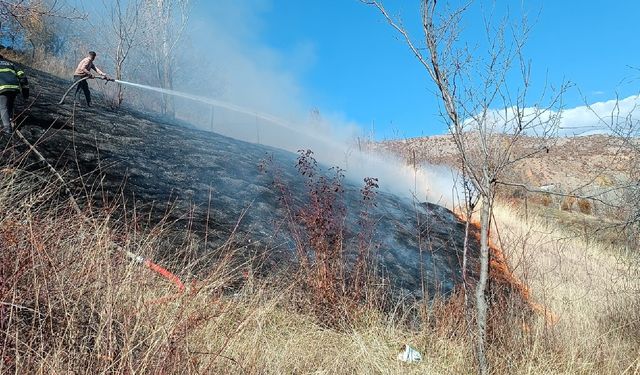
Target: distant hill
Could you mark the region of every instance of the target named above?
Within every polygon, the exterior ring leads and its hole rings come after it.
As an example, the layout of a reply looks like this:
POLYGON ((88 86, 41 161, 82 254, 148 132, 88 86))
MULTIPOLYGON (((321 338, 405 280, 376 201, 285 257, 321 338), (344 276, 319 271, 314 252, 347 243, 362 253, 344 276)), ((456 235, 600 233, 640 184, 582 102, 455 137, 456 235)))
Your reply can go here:
MULTIPOLYGON (((562 137, 553 139, 545 145, 549 148, 540 152, 534 153, 529 157, 514 164, 507 177, 510 182, 520 183, 536 188, 552 189, 561 192, 572 192, 578 194, 587 194, 600 193, 609 189, 613 186, 628 181, 630 166, 638 161, 633 159, 633 154, 620 138, 608 135, 592 135, 568 138, 562 137)), ((427 163, 433 165, 442 165, 459 169, 458 151, 450 135, 443 135, 382 142, 370 145, 372 148, 391 152, 404 158, 408 164, 418 163, 427 163)), ((516 146, 514 150, 515 154, 526 154, 533 151, 529 146, 536 143, 535 138, 525 137, 516 146)), ((616 199, 612 195, 609 199, 616 199)))

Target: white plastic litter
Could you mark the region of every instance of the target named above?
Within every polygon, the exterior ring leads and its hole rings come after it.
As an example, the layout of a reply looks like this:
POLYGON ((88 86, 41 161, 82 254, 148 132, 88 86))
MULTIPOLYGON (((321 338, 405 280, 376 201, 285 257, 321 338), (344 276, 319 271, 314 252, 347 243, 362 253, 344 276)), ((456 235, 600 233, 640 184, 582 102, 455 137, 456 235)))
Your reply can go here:
POLYGON ((404 350, 397 355, 398 360, 405 362, 410 363, 420 362, 422 360, 422 356, 420 352, 416 349, 412 347, 409 345, 405 345, 404 350))

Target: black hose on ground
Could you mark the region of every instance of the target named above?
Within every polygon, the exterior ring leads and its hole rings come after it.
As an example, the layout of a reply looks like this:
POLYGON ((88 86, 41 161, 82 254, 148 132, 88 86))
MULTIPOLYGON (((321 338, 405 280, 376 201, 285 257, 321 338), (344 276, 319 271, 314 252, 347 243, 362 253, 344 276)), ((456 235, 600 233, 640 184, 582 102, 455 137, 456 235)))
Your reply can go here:
MULTIPOLYGON (((62 97, 58 104, 59 105, 63 104, 64 101, 67 96, 73 88, 77 86, 80 82, 84 81, 95 78, 91 76, 87 76, 76 81, 69 87, 62 97)), ((105 84, 109 82, 113 82, 116 80, 106 77, 107 76, 98 79, 102 79, 106 81, 105 84)))
POLYGON ((63 104, 64 101, 66 97, 73 88, 77 86, 80 82, 85 81, 92 78, 93 77, 88 76, 74 82, 67 90, 62 97, 58 104, 59 105, 63 104))

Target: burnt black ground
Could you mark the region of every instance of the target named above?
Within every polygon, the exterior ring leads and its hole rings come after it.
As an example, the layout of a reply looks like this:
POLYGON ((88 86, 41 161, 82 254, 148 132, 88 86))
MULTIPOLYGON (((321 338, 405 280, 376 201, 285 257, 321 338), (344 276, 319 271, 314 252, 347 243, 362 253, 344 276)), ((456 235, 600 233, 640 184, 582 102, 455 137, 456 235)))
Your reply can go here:
MULTIPOLYGON (((278 190, 274 186, 274 170, 299 204, 304 204, 304 181, 295 168, 297 155, 270 147, 236 140, 210 132, 202 131, 146 113, 130 109, 111 110, 98 95, 94 100, 94 107, 84 107, 84 99, 75 107, 71 95, 62 106, 56 104, 71 82, 31 69, 26 69, 32 88, 33 104, 24 114, 19 130, 68 179, 77 198, 85 205, 89 200, 98 205, 123 198, 129 208, 135 206, 140 213, 147 213, 148 222, 152 225, 168 217, 175 232, 186 231, 201 238, 208 232, 207 252, 220 247, 228 240, 235 227, 234 246, 249 251, 292 254, 293 244, 288 234, 278 190), (267 158, 273 158, 268 173, 261 172, 259 166, 267 158)), ((380 244, 377 252, 385 274, 396 287, 421 295, 421 273, 431 293, 434 289, 448 293, 460 279, 460 261, 464 231, 463 223, 450 211, 440 206, 424 202, 418 203, 386 193, 379 192, 373 216, 376 222, 374 242, 380 244)), ((347 183, 345 187, 346 206, 348 210, 347 239, 351 243, 356 239, 359 229, 356 223, 361 208, 360 187, 347 183)), ((170 257, 172 244, 166 244, 165 250, 170 257)), ((38 163, 34 160, 31 168, 37 169, 38 163)), ((38 173, 48 173, 41 167, 38 173)), ((90 86, 103 83, 91 82, 90 86)))

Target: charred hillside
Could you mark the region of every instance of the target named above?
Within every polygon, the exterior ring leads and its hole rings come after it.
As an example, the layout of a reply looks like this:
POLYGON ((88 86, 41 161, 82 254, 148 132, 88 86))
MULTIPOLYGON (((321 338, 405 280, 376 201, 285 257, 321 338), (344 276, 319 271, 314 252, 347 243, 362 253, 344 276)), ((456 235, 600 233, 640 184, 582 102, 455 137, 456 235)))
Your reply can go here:
MULTIPOLYGON (((258 252, 269 255, 272 264, 293 255, 295 244, 290 231, 300 225, 284 210, 282 194, 287 194, 295 208, 308 204, 306 179, 296 170, 297 155, 267 146, 243 142, 131 109, 110 109, 99 95, 94 101, 94 107, 74 106, 72 96, 62 105, 56 104, 71 82, 31 69, 26 69, 34 94, 33 101, 19 118, 20 131, 65 179, 82 206, 107 207, 118 201, 130 210, 135 208, 142 225, 167 224, 175 234, 176 241, 183 241, 186 235, 207 238, 197 251, 205 252, 220 248, 230 240, 249 255, 258 252)), ((380 264, 381 273, 397 287, 421 296, 423 274, 429 291, 450 292, 460 280, 460 266, 465 226, 452 212, 440 206, 399 197, 381 190, 375 197, 375 204, 368 213, 372 223, 371 239, 380 264)), ((344 181, 341 199, 346 215, 344 236, 347 252, 360 239, 359 219, 363 208, 360 184, 344 181)), ((3 163, 9 162, 13 155, 27 155, 19 166, 43 174, 50 173, 16 137, 3 140, 3 163)), ((167 242, 163 251, 170 257, 173 244, 167 242)), ((326 172, 328 166, 322 166, 318 169, 326 172)), ((478 248, 474 238, 473 247, 478 248)))

